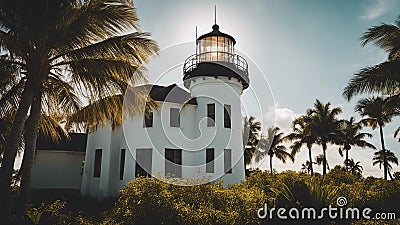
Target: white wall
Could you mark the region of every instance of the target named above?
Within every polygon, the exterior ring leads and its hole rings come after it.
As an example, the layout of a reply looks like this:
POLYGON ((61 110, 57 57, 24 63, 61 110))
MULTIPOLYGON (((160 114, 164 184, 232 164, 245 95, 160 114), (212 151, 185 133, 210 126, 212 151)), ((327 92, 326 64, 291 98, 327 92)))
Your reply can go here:
POLYGON ((34 164, 32 170, 32 179, 31 188, 54 188, 77 189, 81 188, 82 175, 81 177, 81 164, 85 157, 85 153, 81 152, 64 151, 50 150, 38 150, 34 160, 34 164))
POLYGON ((182 149, 182 177, 195 177, 202 176, 214 179, 222 178, 225 185, 239 182, 244 180, 244 171, 242 137, 242 122, 240 98, 242 91, 242 84, 234 78, 230 80, 224 77, 208 77, 204 78, 196 78, 196 81, 191 83, 190 89, 192 97, 196 97, 198 105, 185 105, 167 102, 160 102, 160 107, 153 111, 153 127, 143 128, 143 116, 139 116, 126 120, 121 128, 113 131, 108 125, 88 135, 88 139, 84 177, 81 192, 84 195, 96 196, 100 198, 117 195, 119 190, 129 181, 135 178, 135 165, 136 149, 152 148, 152 175, 165 175, 165 148, 182 149), (93 170, 94 150, 103 148, 101 174, 100 178, 93 178, 93 170), (206 148, 215 148, 214 173, 205 173, 206 148), (207 103, 216 103, 216 127, 207 127, 207 103), (224 175, 224 149, 232 149, 232 159, 233 173, 224 175), (170 127, 170 108, 180 108, 180 127, 170 127), (224 128, 223 119, 224 111, 223 104, 231 104, 231 128, 224 128), (126 149, 124 180, 119 180, 120 149, 126 149))

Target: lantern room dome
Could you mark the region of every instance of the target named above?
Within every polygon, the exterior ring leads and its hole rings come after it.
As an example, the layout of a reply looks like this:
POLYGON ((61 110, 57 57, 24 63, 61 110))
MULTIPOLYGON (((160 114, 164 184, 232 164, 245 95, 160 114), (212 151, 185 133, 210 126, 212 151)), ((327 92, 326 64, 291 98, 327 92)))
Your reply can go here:
POLYGON ((215 37, 219 36, 220 37, 224 37, 230 39, 232 41, 233 45, 236 44, 236 40, 231 36, 225 33, 220 32, 219 30, 219 26, 216 24, 215 23, 212 27, 213 31, 210 32, 202 35, 197 39, 199 41, 204 39, 208 37, 215 37))

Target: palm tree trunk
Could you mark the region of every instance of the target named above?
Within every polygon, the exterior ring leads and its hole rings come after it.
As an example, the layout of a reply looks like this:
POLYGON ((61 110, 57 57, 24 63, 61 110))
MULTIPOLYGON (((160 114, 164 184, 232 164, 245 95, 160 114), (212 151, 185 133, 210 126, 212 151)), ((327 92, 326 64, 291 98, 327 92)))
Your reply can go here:
POLYGON ((313 176, 313 165, 312 156, 311 147, 308 148, 309 152, 309 160, 310 164, 309 164, 311 176, 313 176))
POLYGON ((348 158, 349 160, 348 155, 349 150, 348 149, 344 149, 346 150, 346 171, 349 171, 348 158))
POLYGON ((382 150, 383 157, 384 163, 384 179, 387 180, 387 171, 388 173, 387 162, 386 151, 384 142, 383 129, 382 125, 379 125, 380 131, 380 135, 382 150))
POLYGON ((4 150, 0 173, 0 198, 2 202, 2 208, 0 211, 0 220, 5 221, 9 215, 10 205, 9 197, 10 193, 10 188, 12 177, 14 170, 14 164, 16 156, 21 140, 23 130, 25 122, 27 118, 27 114, 32 102, 34 95, 34 88, 31 88, 27 85, 24 90, 16 113, 13 122, 10 132, 7 137, 4 150))
POLYGON ((273 168, 272 163, 273 155, 270 155, 270 168, 271 176, 273 173, 273 168))
POLYGON ((39 128, 39 123, 41 112, 41 94, 38 94, 34 99, 32 105, 29 118, 26 122, 25 135, 24 133, 25 141, 25 148, 24 155, 20 170, 22 175, 21 179, 20 188, 20 199, 22 204, 30 203, 31 197, 30 187, 31 181, 31 175, 34 159, 34 154, 36 149, 36 145, 39 128))
POLYGON ((327 147, 325 143, 322 144, 323 150, 323 175, 325 175, 327 170, 327 166, 326 155, 326 151, 327 147))

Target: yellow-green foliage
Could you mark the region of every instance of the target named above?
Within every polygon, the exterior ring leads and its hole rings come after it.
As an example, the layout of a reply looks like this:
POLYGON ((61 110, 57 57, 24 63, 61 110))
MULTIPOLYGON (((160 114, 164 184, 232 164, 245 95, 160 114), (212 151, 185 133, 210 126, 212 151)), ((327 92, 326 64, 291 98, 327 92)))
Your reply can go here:
POLYGON ((206 225, 217 224, 292 224, 328 224, 353 225, 368 224, 372 225, 389 224, 400 224, 399 220, 373 221, 331 221, 327 219, 323 221, 298 221, 260 220, 257 216, 257 210, 267 203, 269 207, 294 207, 298 208, 307 207, 321 208, 330 205, 336 205, 337 197, 342 196, 347 198, 347 207, 370 208, 375 212, 393 212, 400 217, 400 180, 387 181, 371 177, 363 178, 355 176, 336 166, 324 177, 317 174, 313 177, 304 173, 288 171, 271 175, 269 172, 253 171, 243 183, 232 185, 226 188, 219 182, 207 183, 205 179, 189 179, 183 180, 175 178, 139 178, 135 181, 131 181, 120 191, 120 195, 112 209, 104 212, 98 212, 98 216, 89 216, 82 212, 65 213, 65 203, 59 201, 36 208, 30 207, 26 213, 30 225, 45 221, 56 224, 78 224, 87 225, 98 224, 102 225, 115 224, 135 224, 139 225, 164 224, 206 225))
POLYGON ((121 191, 121 195, 116 204, 113 214, 115 222, 127 224, 258 224, 260 222, 256 214, 257 209, 263 205, 265 196, 261 190, 254 188, 248 188, 241 184, 235 185, 225 188, 219 183, 208 183, 200 185, 190 186, 180 186, 170 184, 158 179, 142 178, 138 178, 136 182, 132 181, 127 184, 121 191))

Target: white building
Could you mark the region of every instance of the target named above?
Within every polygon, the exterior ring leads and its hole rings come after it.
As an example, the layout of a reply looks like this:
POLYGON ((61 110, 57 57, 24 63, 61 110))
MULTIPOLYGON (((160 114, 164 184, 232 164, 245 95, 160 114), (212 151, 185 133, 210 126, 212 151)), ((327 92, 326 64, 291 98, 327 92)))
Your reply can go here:
POLYGON ((159 103, 159 107, 148 112, 142 116, 137 116, 132 119, 127 119, 122 126, 112 130, 110 126, 99 127, 95 132, 88 134, 82 181, 80 189, 82 195, 100 198, 117 195, 119 190, 129 181, 138 176, 170 175, 177 178, 192 177, 206 177, 210 180, 222 179, 225 185, 242 181, 245 176, 245 171, 243 159, 241 97, 242 91, 249 86, 248 69, 247 63, 243 58, 236 54, 234 49, 235 39, 229 35, 219 31, 219 27, 215 24, 212 32, 200 36, 197 40, 196 53, 188 58, 185 62, 183 70, 183 77, 184 85, 188 92, 174 84, 168 86, 148 85, 143 86, 148 92, 150 97, 159 103))

